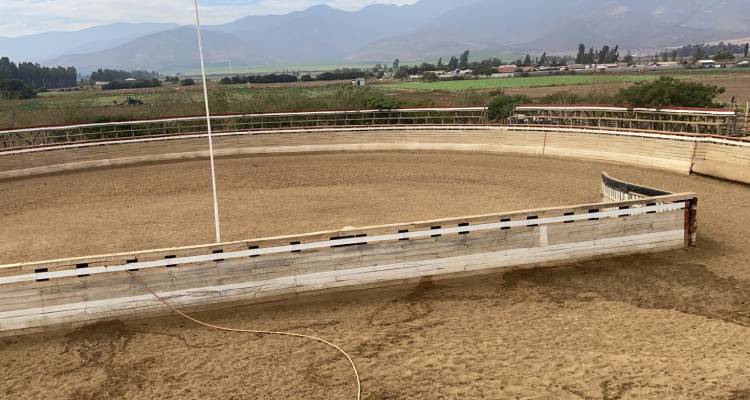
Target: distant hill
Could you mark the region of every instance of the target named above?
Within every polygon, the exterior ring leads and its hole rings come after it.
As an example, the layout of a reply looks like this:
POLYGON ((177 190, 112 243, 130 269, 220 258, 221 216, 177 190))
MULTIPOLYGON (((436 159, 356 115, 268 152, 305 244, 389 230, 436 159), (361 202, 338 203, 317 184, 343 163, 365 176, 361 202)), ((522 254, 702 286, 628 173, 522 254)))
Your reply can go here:
POLYGON ((455 54, 462 48, 485 52, 500 51, 573 51, 577 43, 586 43, 590 45, 617 44, 634 50, 649 49, 745 36, 750 32, 750 17, 747 0, 639 0, 617 1, 583 0, 553 1, 543 0, 481 0, 454 9, 410 32, 368 44, 348 57, 353 61, 380 60, 398 56, 406 58, 455 54))
MULTIPOLYGON (((162 70, 182 68, 186 69, 194 67, 198 61, 197 37, 195 29, 191 27, 181 27, 176 29, 145 36, 124 44, 109 49, 91 53, 66 55, 49 61, 52 65, 74 65, 81 71, 88 72, 100 68, 116 68, 128 70, 162 70)), ((205 30, 203 34, 206 59, 217 61, 232 60, 236 62, 252 64, 263 64, 274 61, 263 55, 267 53, 262 47, 252 45, 231 34, 212 30, 205 30)))
POLYGON ((29 61, 42 62, 66 54, 93 52, 117 46, 149 34, 176 28, 178 24, 160 23, 142 23, 136 24, 119 23, 94 27, 77 31, 65 32, 48 32, 11 38, 0 37, 0 56, 6 56, 17 61, 29 61))
MULTIPOLYGON (((423 21, 433 19, 458 4, 475 0, 423 0, 413 5, 402 6, 388 5, 372 5, 353 12, 343 11, 322 5, 283 15, 251 16, 227 24, 205 27, 206 35, 212 36, 215 40, 206 39, 206 59, 209 65, 231 61, 237 65, 259 66, 268 65, 342 62, 350 54, 368 43, 391 36, 405 33, 423 21)), ((75 64, 83 73, 98 68, 135 68, 163 70, 192 69, 197 67, 195 30, 181 27, 138 38, 131 42, 100 51, 71 54, 46 60, 47 64, 75 64)))
MULTIPOLYGON (((565 1, 531 0, 421 0, 410 6, 372 5, 357 11, 343 11, 323 5, 284 15, 252 16, 222 25, 206 27, 207 62, 211 64, 232 62, 236 65, 253 66, 288 64, 329 64, 345 62, 389 62, 398 57, 405 60, 446 58, 467 49, 475 53, 563 51, 573 52, 579 42, 598 47, 604 44, 619 44, 621 49, 642 50, 744 37, 750 32, 750 14, 746 0, 569 0, 565 1)), ((53 64, 74 65, 84 72, 101 67, 168 70, 193 69, 198 65, 194 29, 171 25, 118 24, 65 34, 50 33, 15 39, 0 39, 0 55, 19 53, 21 47, 37 55, 31 59, 53 64), (41 55, 58 53, 45 59, 41 55)))

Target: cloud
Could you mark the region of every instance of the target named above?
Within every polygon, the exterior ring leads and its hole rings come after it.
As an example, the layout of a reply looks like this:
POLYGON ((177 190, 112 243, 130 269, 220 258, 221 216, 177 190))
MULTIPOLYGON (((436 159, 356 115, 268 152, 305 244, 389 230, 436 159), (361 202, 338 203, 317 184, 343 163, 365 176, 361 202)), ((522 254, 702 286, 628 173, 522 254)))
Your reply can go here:
MULTIPOLYGON (((53 30, 75 30, 97 25, 119 22, 165 22, 188 24, 193 22, 194 16, 192 0, 35 0, 1 0, 0 5, 0 15, 4 16, 0 24, 0 36, 16 36, 53 30)), ((201 5, 201 14, 202 22, 209 24, 225 23, 248 15, 281 14, 304 9, 320 3, 344 10, 355 10, 370 4, 378 3, 397 4, 411 4, 417 0, 199 0, 201 5)))

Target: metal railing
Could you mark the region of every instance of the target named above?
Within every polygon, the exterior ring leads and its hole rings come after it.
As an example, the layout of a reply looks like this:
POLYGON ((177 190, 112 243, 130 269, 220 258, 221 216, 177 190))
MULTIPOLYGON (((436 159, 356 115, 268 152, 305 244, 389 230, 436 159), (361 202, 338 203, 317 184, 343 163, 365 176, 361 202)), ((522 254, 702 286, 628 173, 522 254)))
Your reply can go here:
POLYGON ((741 129, 742 118, 738 109, 707 109, 669 108, 659 109, 637 108, 631 109, 623 107, 609 106, 592 106, 540 105, 538 106, 519 106, 514 109, 514 115, 507 121, 511 125, 548 125, 552 126, 608 128, 635 131, 647 130, 652 131, 728 136, 744 136, 741 129))
MULTIPOLYGON (((428 108, 384 110, 332 111, 230 115, 219 115, 211 117, 214 133, 225 133, 282 129, 307 128, 385 126, 442 125, 484 125, 488 123, 487 110, 483 107, 467 107, 465 108, 428 108)), ((53 126, 0 131, 0 151, 45 146, 139 137, 154 137, 205 134, 207 130, 205 117, 183 117, 177 118, 63 126, 53 126)))

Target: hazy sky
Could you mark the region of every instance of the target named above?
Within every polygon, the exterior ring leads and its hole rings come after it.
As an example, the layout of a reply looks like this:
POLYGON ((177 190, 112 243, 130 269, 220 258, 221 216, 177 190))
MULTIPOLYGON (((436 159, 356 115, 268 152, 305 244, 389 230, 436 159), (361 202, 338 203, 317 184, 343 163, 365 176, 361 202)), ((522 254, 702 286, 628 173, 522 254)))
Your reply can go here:
MULTIPOLYGON (((0 0, 0 36, 16 37, 22 35, 53 30, 75 30, 97 25, 118 22, 168 22, 187 24, 193 21, 193 0, 0 0)), ((199 0, 202 10, 202 20, 206 23, 220 23, 255 14, 270 14, 285 13, 324 3, 336 8, 348 10, 355 10, 369 4, 379 3, 398 4, 411 4, 417 0, 199 0)))

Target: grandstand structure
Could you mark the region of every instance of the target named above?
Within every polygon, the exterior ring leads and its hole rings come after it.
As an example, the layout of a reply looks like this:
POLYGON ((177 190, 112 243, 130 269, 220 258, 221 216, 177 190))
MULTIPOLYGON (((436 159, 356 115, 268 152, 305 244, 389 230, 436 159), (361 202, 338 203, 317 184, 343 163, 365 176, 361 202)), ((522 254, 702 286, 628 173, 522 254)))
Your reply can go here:
POLYGON ((510 125, 548 125, 578 127, 598 127, 602 128, 647 131, 675 132, 693 134, 702 134, 722 136, 742 136, 746 133, 741 128, 741 123, 737 110, 730 109, 679 108, 675 107, 665 108, 630 108, 614 106, 574 105, 521 105, 515 107, 513 115, 509 120, 510 125))

